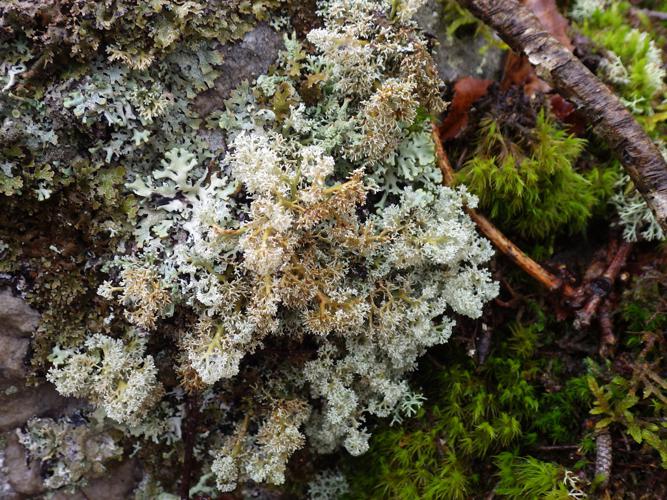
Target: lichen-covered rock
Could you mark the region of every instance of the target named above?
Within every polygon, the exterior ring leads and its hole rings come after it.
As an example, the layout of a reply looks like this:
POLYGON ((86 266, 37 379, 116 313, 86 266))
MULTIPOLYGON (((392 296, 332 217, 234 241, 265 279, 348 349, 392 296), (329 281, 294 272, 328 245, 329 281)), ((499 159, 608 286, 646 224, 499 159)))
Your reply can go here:
POLYGON ((142 477, 142 470, 139 462, 135 459, 130 459, 109 468, 106 472, 104 476, 90 480, 87 485, 72 493, 58 492, 50 500, 89 500, 93 499, 108 500, 126 500, 132 497, 132 493, 142 477))
MULTIPOLYGON (((289 459, 302 446, 316 454, 344 448, 356 455, 368 449, 372 420, 405 414, 421 401, 407 379, 426 349, 449 340, 456 314, 477 318, 498 289, 485 265, 493 252, 464 211, 477 201, 464 190, 442 187, 431 138, 430 120, 445 107, 429 44, 410 17, 423 1, 328 0, 307 5, 309 15, 290 27, 289 7, 268 15, 268 9, 287 6, 282 0, 165 2, 112 2, 92 31, 101 33, 80 57, 63 59, 57 74, 22 75, 52 40, 34 37, 33 23, 53 24, 27 12, 29 33, 13 22, 0 84, 13 91, 0 97, 13 112, 1 116, 4 131, 19 128, 10 150, 0 150, 0 184, 10 201, 11 215, 0 214, 0 248, 10 256, 10 271, 31 276, 30 294, 43 312, 30 361, 36 376, 46 373, 61 395, 83 397, 96 411, 67 412, 71 401, 53 397, 52 387, 16 385, 0 402, 13 409, 0 422, 6 428, 21 426, 22 443, 37 459, 50 493, 91 481, 100 468, 74 466, 70 457, 82 457, 81 435, 108 435, 117 446, 95 455, 101 466, 120 457, 111 451, 136 452, 160 491, 171 494, 190 486, 210 496, 244 487, 247 482, 280 485, 288 479, 289 459), (2 221, 22 221, 4 231, 2 221), (213 12, 215 4, 232 8, 213 12), (253 29, 246 22, 264 20, 253 29), (187 474, 164 474, 162 468, 187 474)), ((85 11, 58 11, 75 36, 67 47, 79 50, 78 36, 94 2, 85 2, 85 11)), ((82 494, 96 498, 127 498, 132 480, 114 482, 82 494)), ((19 376, 26 345, 13 344, 6 372, 19 376)))
POLYGON ((76 400, 66 398, 60 395, 51 384, 44 383, 37 386, 28 386, 22 380, 13 384, 4 386, 0 396, 0 430, 8 430, 22 425, 31 417, 56 414, 63 411, 67 408, 77 406, 76 400))
POLYGON ((19 442, 18 438, 14 432, 8 432, 5 437, 6 444, 4 449, 1 453, 4 459, 0 472, 0 485, 4 485, 4 489, 2 498, 20 498, 19 494, 22 495, 35 495, 45 491, 40 475, 39 463, 29 460, 26 449, 19 442))
MULTIPOLYGON (((3 436, 5 443, 4 449, 0 449, 0 500, 20 500, 37 495, 43 494, 47 489, 42 476, 40 461, 30 457, 15 432, 8 432, 3 436)), ((75 490, 58 490, 50 496, 51 500, 85 500, 89 499, 112 500, 125 500, 131 497, 132 492, 142 477, 142 467, 136 459, 129 459, 108 467, 103 476, 92 479, 84 486, 75 490)))
POLYGON ((433 51, 433 58, 436 64, 440 77, 447 83, 452 83, 465 76, 472 76, 480 78, 496 78, 502 70, 504 51, 497 46, 490 45, 485 38, 471 33, 462 35, 463 39, 458 39, 447 33, 448 26, 443 20, 443 0, 428 0, 416 14, 415 19, 423 30, 435 37, 438 42, 433 51))
POLYGON ((224 107, 224 102, 235 88, 243 81, 250 81, 267 72, 270 65, 277 59, 279 51, 283 48, 283 35, 275 30, 265 23, 259 23, 255 28, 247 33, 240 42, 223 46, 220 51, 223 57, 222 64, 219 69, 221 74, 215 81, 214 88, 201 93, 195 101, 195 106, 198 112, 203 116, 224 107))
POLYGON ((24 361, 28 352, 30 339, 7 336, 0 336, 0 379, 19 379, 27 376, 27 370, 24 361))
POLYGON ((0 289, 0 386, 3 380, 15 380, 27 377, 27 369, 25 362, 30 342, 29 337, 36 328, 39 320, 39 313, 32 308, 27 302, 15 295, 9 287, 0 289))
POLYGON ((75 401, 61 397, 50 383, 33 386, 27 385, 25 380, 28 375, 28 369, 25 362, 29 349, 31 333, 36 329, 39 321, 39 314, 23 299, 13 294, 11 288, 0 289, 0 409, 0 430, 7 430, 22 425, 28 418, 61 411, 75 401))

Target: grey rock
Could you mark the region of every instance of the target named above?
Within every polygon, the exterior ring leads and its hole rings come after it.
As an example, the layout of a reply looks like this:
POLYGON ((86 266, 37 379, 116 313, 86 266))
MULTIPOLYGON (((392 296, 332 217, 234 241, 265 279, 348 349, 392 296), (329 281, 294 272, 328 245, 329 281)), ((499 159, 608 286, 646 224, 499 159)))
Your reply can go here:
POLYGON ((283 48, 282 34, 274 30, 267 23, 259 23, 255 28, 247 33, 239 43, 222 46, 223 62, 220 68, 222 74, 215 82, 214 87, 200 94, 194 102, 194 107, 201 116, 206 116, 215 110, 220 109, 224 106, 224 102, 229 96, 232 90, 245 80, 250 81, 267 72, 270 65, 277 59, 279 51, 283 48))
POLYGON ((8 379, 12 380, 25 378, 28 374, 24 361, 28 352, 30 340, 26 338, 21 338, 9 336, 0 336, 0 378, 8 379))
POLYGON ((65 398, 59 394, 51 384, 47 383, 36 386, 27 386, 23 381, 12 385, 6 385, 0 393, 0 431, 12 429, 21 426, 30 418, 38 416, 54 416, 68 409, 72 409, 81 405, 80 401, 69 398, 65 398))
POLYGON ((497 79, 502 71, 504 52, 496 47, 488 47, 484 54, 479 51, 488 44, 483 37, 472 35, 460 38, 448 38, 446 31, 447 27, 442 20, 442 3, 437 0, 429 0, 416 14, 415 19, 422 30, 434 36, 439 42, 433 53, 440 77, 447 83, 453 83, 462 77, 469 76, 485 79, 497 79))
POLYGON ((27 337, 37 328, 39 320, 39 313, 28 305, 24 300, 19 297, 15 296, 9 287, 0 289, 0 336, 27 337))
POLYGON ((135 460, 128 460, 119 464, 115 467, 110 467, 108 472, 105 476, 93 480, 83 489, 86 499, 98 498, 99 499, 104 498, 110 500, 122 500, 130 498, 130 494, 138 484, 143 475, 141 465, 135 460))
POLYGON ((28 461, 27 453, 24 447, 19 442, 15 432, 10 432, 6 434, 6 445, 2 454, 4 459, 3 467, 0 473, 5 477, 0 478, 0 483, 5 483, 5 493, 8 498, 20 498, 19 494, 22 495, 35 495, 44 491, 45 489, 40 476, 39 464, 34 461, 28 461))

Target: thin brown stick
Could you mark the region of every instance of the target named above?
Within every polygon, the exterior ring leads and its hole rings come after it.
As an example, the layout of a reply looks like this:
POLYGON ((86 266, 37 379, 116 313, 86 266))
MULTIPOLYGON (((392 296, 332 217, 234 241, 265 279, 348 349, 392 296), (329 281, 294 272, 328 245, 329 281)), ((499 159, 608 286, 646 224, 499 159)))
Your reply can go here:
POLYGON ((602 303, 599 308, 600 343, 599 353, 602 358, 609 358, 613 353, 617 340, 614 331, 614 327, 611 315, 611 304, 610 299, 606 298, 602 303))
MULTIPOLYGON (((572 296, 574 292, 571 287, 560 278, 545 269, 522 251, 486 218, 475 210, 467 207, 466 211, 482 233, 506 256, 527 273, 550 291, 553 292, 561 290, 565 296, 572 296)), ((454 181, 454 172, 440 138, 438 126, 433 123, 432 131, 437 161, 443 176, 443 180, 446 185, 452 185, 454 181)))
POLYGON ((580 328, 589 326, 593 318, 596 314, 601 302, 610 292, 622 268, 625 264, 632 250, 633 246, 631 242, 624 241, 619 247, 617 251, 606 270, 601 277, 593 281, 590 287, 592 293, 584 307, 577 312, 574 324, 575 328, 580 328))
POLYGON ((548 445, 538 446, 534 449, 541 451, 557 451, 578 450, 581 445, 575 444, 569 445, 548 445))
POLYGON ((585 112, 595 130, 610 146, 615 152, 637 188, 646 200, 662 228, 667 230, 667 163, 656 146, 614 93, 607 87, 576 57, 550 34, 531 11, 516 0, 459 0, 460 4, 468 9, 477 17, 497 31, 500 37, 515 51, 525 53, 542 78, 548 79, 555 88, 585 112))

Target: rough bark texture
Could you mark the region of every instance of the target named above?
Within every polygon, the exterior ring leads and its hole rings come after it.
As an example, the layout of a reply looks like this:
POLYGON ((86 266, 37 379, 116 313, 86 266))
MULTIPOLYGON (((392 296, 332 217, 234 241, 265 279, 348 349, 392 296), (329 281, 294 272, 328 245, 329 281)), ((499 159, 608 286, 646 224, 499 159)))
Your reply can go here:
POLYGON ((525 53, 540 75, 551 82, 555 88, 585 112, 595 130, 614 150, 639 191, 643 195, 663 229, 667 230, 667 164, 656 146, 616 96, 577 58, 551 35, 546 30, 532 12, 515 0, 459 0, 460 4, 467 8, 477 17, 495 29, 503 40, 516 51, 525 53))
POLYGON ((595 476, 601 478, 603 487, 607 485, 609 480, 613 463, 613 456, 612 441, 610 433, 606 430, 604 430, 596 437, 596 453, 595 476))

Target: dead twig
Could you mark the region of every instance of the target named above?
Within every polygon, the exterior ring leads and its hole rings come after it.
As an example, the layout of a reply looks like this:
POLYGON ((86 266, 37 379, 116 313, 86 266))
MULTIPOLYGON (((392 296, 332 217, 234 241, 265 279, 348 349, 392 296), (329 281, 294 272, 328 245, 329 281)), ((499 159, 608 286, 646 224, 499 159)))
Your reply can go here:
MULTIPOLYGON (((577 292, 560 278, 547 270, 528 256, 511 241, 485 217, 472 208, 466 207, 466 211, 470 217, 476 224, 479 229, 500 251, 517 265, 551 292, 560 291, 566 299, 574 298, 577 292)), ((438 164, 443 176, 444 184, 451 186, 454 182, 454 172, 443 146, 439 133, 439 127, 433 123, 432 132, 438 164)))
POLYGON ((548 79, 556 89, 583 111, 590 119, 595 131, 606 141, 615 152, 637 188, 646 200, 662 228, 667 230, 667 163, 656 146, 614 93, 599 80, 577 57, 550 34, 531 11, 516 0, 459 0, 460 4, 470 10, 474 15, 497 31, 500 37, 515 51, 525 53, 542 78, 548 79))
POLYGON ((587 302, 581 310, 577 311, 574 326, 578 329, 589 326, 593 318, 596 314, 601 302, 610 292, 614 283, 632 250, 633 246, 631 242, 624 241, 619 247, 617 251, 606 270, 600 278, 593 280, 590 286, 591 294, 587 302))
POLYGON ((613 353, 617 340, 614 331, 614 327, 611 315, 611 302, 609 299, 605 299, 602 303, 599 308, 600 343, 599 354, 602 358, 609 358, 613 353))
POLYGON ((576 450, 580 450, 580 445, 573 444, 571 445, 546 445, 538 446, 534 449, 541 451, 559 451, 576 450))

